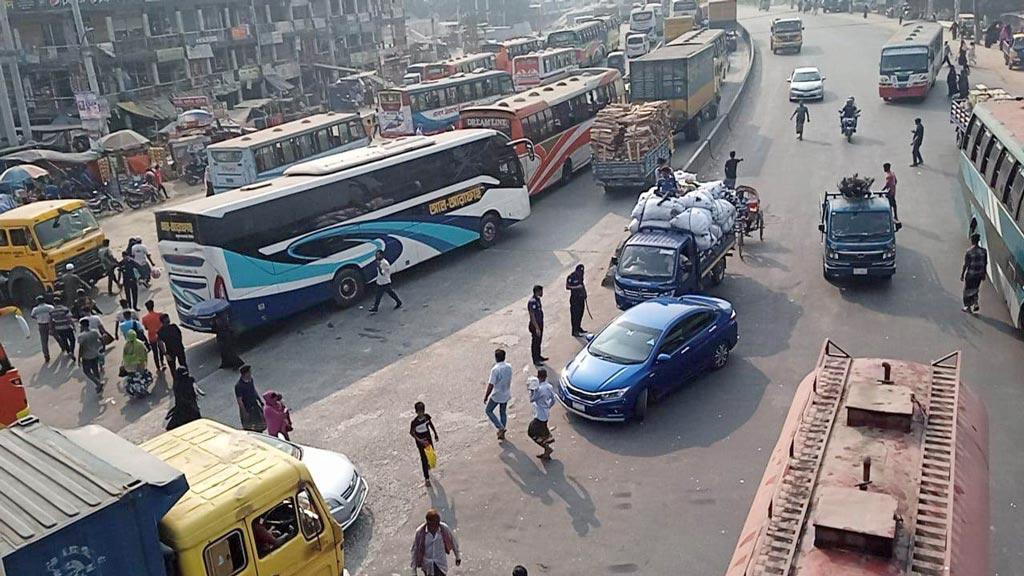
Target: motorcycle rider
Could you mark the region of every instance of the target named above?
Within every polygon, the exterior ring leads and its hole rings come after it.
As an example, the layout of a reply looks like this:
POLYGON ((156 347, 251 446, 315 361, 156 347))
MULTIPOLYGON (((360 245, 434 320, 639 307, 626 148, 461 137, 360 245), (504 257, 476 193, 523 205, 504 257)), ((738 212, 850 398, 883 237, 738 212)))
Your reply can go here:
POLYGON ((860 109, 856 107, 854 97, 850 96, 847 100, 844 106, 840 111, 841 124, 840 127, 842 132, 843 121, 847 118, 853 118, 853 127, 855 131, 857 127, 857 120, 860 113, 860 109))

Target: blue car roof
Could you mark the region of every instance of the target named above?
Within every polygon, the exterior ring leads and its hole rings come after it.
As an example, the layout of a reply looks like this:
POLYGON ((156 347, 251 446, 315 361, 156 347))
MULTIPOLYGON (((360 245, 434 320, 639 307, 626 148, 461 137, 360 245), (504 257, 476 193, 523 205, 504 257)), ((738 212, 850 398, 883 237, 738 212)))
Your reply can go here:
POLYGON ((628 245, 640 245, 657 247, 662 248, 674 249, 680 246, 690 238, 689 234, 678 232, 672 232, 665 230, 643 230, 633 235, 627 242, 628 245))
POLYGON ((829 204, 832 212, 857 212, 880 211, 887 211, 891 208, 887 199, 880 197, 874 196, 870 198, 853 200, 841 197, 830 199, 829 204))
POLYGON ((642 302, 628 309, 618 319, 657 329, 664 329, 680 318, 688 315, 699 310, 705 310, 713 308, 704 298, 697 300, 685 296, 680 298, 666 297, 653 299, 642 302))

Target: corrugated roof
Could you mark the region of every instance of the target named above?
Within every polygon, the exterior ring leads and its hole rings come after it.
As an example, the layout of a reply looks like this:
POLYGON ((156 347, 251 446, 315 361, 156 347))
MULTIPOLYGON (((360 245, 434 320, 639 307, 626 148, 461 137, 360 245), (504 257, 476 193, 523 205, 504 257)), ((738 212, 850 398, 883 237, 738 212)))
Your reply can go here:
POLYGON ((119 500, 127 494, 150 484, 162 486, 181 481, 181 473, 111 432, 98 426, 88 426, 73 430, 61 430, 44 425, 33 417, 0 432, 0 509, 0 557, 41 539, 119 500))

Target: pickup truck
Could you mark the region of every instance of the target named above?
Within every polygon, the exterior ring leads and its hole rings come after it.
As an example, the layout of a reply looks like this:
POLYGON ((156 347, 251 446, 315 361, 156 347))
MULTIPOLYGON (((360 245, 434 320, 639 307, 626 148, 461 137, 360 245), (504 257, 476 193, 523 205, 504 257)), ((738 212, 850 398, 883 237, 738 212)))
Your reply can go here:
POLYGON ((821 208, 821 221, 817 227, 823 236, 823 276, 828 280, 865 276, 890 279, 896 272, 896 233, 903 225, 895 221, 888 201, 883 194, 875 193, 865 196, 849 196, 837 193, 826 193, 821 208))
POLYGON ((689 232, 675 229, 641 228, 624 241, 612 263, 615 267, 614 284, 615 301, 618 308, 625 310, 643 301, 663 296, 680 296, 703 291, 722 283, 726 268, 726 258, 736 244, 735 234, 730 232, 723 236, 715 246, 705 251, 698 250, 694 236, 689 232))
POLYGON ((656 178, 657 159, 662 158, 668 159, 671 155, 671 148, 668 138, 658 145, 652 148, 638 160, 600 160, 595 156, 592 161, 592 173, 596 181, 608 192, 625 189, 637 191, 646 190, 655 184, 656 178))

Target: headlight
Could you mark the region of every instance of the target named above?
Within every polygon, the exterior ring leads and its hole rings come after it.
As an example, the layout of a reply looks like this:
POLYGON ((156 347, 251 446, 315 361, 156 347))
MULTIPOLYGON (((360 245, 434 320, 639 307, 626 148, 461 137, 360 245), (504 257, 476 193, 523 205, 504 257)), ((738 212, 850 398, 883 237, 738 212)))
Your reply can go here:
POLYGON ((826 253, 828 259, 838 259, 838 253, 832 249, 828 249, 826 253))
POLYGON ((621 296, 623 296, 624 292, 622 288, 616 283, 614 286, 614 294, 621 296))
POLYGON ((674 296, 675 292, 674 289, 670 289, 665 291, 661 291, 658 296, 665 297, 669 297, 674 296))
POLYGON ((607 400, 620 398, 630 389, 626 388, 604 392, 600 394, 600 400, 607 400))
POLYGON ((895 257, 895 251, 896 250, 892 249, 891 250, 887 250, 883 252, 882 257, 885 261, 891 259, 895 257))

